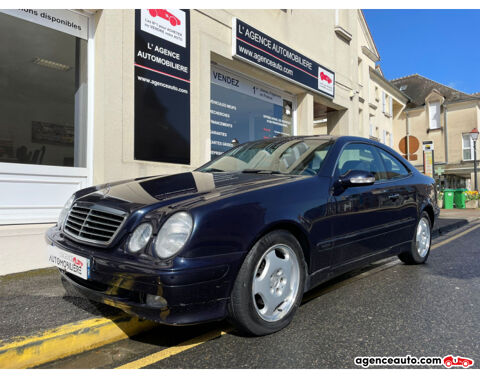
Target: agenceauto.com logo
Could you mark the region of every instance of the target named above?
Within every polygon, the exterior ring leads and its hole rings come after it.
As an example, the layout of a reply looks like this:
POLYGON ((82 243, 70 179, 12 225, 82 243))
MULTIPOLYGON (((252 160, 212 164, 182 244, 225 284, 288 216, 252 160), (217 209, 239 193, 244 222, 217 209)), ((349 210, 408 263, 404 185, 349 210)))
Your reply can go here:
POLYGON ((412 357, 410 354, 405 356, 390 356, 384 357, 364 356, 366 357, 359 356, 354 359, 355 364, 364 368, 372 366, 444 366, 448 368, 459 366, 457 367, 468 368, 474 364, 474 360, 469 358, 459 356, 455 357, 451 355, 443 357, 412 357))

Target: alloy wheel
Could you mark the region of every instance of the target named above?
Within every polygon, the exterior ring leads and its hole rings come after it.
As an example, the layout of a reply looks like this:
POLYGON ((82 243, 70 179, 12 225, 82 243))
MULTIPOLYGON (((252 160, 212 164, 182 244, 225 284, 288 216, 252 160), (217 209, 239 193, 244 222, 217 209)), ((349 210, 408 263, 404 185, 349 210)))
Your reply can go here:
POLYGON ((420 257, 425 257, 430 247, 431 236, 429 223, 425 218, 421 218, 419 222, 417 227, 416 238, 416 243, 417 251, 420 257))
POLYGON ((278 244, 271 247, 264 253, 255 267, 252 285, 252 294, 254 306, 258 315, 264 320, 270 322, 278 321, 287 315, 295 302, 299 290, 300 274, 300 267, 297 256, 290 247, 284 244, 278 244))

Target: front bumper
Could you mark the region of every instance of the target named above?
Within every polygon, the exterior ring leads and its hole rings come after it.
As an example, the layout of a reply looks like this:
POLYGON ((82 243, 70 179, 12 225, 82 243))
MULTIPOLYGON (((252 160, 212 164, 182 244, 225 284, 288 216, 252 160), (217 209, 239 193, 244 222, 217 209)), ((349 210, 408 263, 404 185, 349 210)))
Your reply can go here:
POLYGON ((132 256, 113 250, 96 248, 76 243, 64 237, 63 233, 56 227, 51 227, 46 234, 46 243, 90 259, 90 275, 88 281, 62 271, 62 281, 76 290, 79 294, 92 300, 119 308, 128 313, 148 319, 167 324, 192 324, 225 318, 227 305, 235 278, 247 252, 240 252, 190 259, 180 258, 171 266, 163 267, 137 259, 132 256), (148 305, 146 299, 149 294, 158 298, 156 305, 148 305))

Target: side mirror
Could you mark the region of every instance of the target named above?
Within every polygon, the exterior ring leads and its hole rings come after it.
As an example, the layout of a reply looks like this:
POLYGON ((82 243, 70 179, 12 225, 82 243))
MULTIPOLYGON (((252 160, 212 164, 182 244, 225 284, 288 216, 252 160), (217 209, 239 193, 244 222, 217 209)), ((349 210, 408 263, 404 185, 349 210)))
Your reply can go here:
POLYGON ((344 174, 345 175, 340 176, 339 180, 340 184, 344 187, 349 187, 366 186, 374 184, 375 180, 375 176, 371 173, 366 171, 356 170, 351 170, 344 174))

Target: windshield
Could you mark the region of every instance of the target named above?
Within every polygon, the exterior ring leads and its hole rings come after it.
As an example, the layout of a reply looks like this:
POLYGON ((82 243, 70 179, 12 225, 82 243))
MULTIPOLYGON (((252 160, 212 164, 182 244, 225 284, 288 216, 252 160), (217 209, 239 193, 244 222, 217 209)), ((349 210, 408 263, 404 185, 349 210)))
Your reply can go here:
POLYGON ((198 169, 198 171, 205 172, 233 172, 256 173, 267 173, 297 175, 316 175, 320 169, 327 153, 330 147, 333 143, 329 140, 325 139, 283 139, 279 140, 269 139, 244 144, 232 149, 204 166, 198 169))

